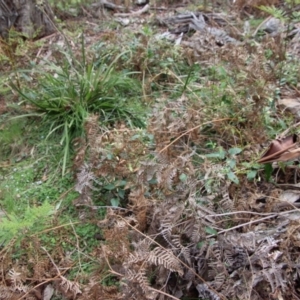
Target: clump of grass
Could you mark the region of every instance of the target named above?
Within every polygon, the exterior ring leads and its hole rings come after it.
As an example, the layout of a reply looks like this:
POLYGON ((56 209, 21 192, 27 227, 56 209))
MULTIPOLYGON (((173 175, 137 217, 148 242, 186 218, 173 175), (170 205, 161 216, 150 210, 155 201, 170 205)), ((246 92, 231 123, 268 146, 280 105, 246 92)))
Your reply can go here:
POLYGON ((37 76, 37 82, 33 87, 23 86, 12 84, 12 86, 24 100, 25 102, 30 104, 41 116, 44 122, 49 123, 49 131, 48 136, 56 132, 61 133, 61 142, 64 146, 63 173, 65 173, 67 160, 70 154, 70 145, 73 138, 84 135, 84 122, 90 113, 98 114, 100 122, 104 125, 110 125, 116 122, 123 121, 132 126, 144 127, 141 116, 137 114, 135 102, 137 98, 140 94, 141 88, 139 83, 133 79, 133 72, 127 72, 115 71, 115 65, 122 53, 114 59, 111 63, 107 63, 104 57, 100 63, 87 62, 85 52, 84 44, 82 41, 82 49, 81 60, 77 60, 71 52, 63 52, 64 59, 62 64, 48 62, 43 66, 43 70, 38 68, 34 71, 37 76))

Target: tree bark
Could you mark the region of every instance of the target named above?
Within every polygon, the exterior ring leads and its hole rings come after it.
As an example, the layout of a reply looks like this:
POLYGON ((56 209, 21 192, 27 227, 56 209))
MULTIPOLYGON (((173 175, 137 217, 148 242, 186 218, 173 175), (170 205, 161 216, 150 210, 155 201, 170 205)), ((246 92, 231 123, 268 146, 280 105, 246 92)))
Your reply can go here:
POLYGON ((44 36, 48 35, 56 31, 54 23, 54 16, 52 11, 49 5, 47 0, 0 0, 0 36, 5 39, 8 35, 9 29, 13 27, 19 32, 20 32, 27 38, 40 38, 44 36))

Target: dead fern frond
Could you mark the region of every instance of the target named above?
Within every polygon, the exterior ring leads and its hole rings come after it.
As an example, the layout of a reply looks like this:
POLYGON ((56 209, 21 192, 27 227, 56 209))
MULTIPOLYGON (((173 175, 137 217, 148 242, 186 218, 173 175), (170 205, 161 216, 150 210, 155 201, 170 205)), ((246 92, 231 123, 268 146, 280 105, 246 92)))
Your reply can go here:
POLYGON ((90 190, 96 191, 100 189, 95 188, 95 184, 102 184, 96 177, 90 166, 88 164, 84 164, 80 166, 79 171, 76 176, 77 177, 77 181, 75 186, 75 190, 81 194, 83 194, 90 190))
POLYGON ((121 296, 119 292, 118 287, 114 286, 104 286, 97 283, 92 283, 94 284, 88 284, 88 285, 84 290, 81 296, 79 296, 78 300, 97 300, 101 299, 110 300, 119 300, 121 296))
POLYGON ((74 299, 77 295, 83 294, 82 293, 79 285, 77 282, 71 281, 64 277, 65 276, 60 276, 60 282, 59 287, 60 285, 60 291, 65 295, 69 295, 71 294, 74 299))
POLYGON ((229 272, 231 272, 236 269, 242 268, 250 263, 249 262, 247 251, 244 248, 237 246, 230 247, 232 246, 227 245, 227 247, 224 251, 224 260, 227 265, 227 268, 229 272))
POLYGON ((128 228, 126 227, 122 227, 118 226, 120 227, 115 227, 111 229, 108 229, 104 230, 104 235, 106 242, 106 246, 105 248, 110 251, 106 252, 111 260, 116 262, 121 261, 123 261, 129 255, 130 251, 130 245, 128 237, 128 228))
POLYGON ((130 204, 129 206, 131 210, 132 210, 134 214, 138 224, 138 228, 140 231, 144 231, 147 227, 148 223, 147 219, 147 215, 150 205, 151 207, 151 202, 145 196, 145 191, 143 187, 141 187, 135 191, 131 191, 129 195, 130 204))
POLYGON ((182 257, 184 261, 186 261, 188 265, 191 265, 191 261, 190 250, 189 248, 182 245, 181 241, 181 237, 178 233, 177 235, 173 234, 171 238, 171 242, 172 242, 174 246, 175 244, 176 250, 175 249, 176 253, 178 250, 178 257, 182 257))
POLYGON ((197 291, 198 289, 199 296, 200 298, 212 300, 221 300, 221 298, 216 294, 212 291, 210 290, 206 284, 198 284, 196 287, 197 291))
POLYGON ((167 269, 173 272, 177 272, 181 277, 183 274, 183 270, 177 259, 172 252, 159 247, 157 247, 149 253, 148 262, 149 262, 157 266, 161 265, 163 266, 167 269))
POLYGON ((246 233, 238 234, 234 233, 230 233, 228 234, 224 237, 225 241, 226 244, 237 245, 247 250, 250 254, 254 253, 254 252, 256 248, 256 237, 254 233, 255 232, 248 232, 246 233))
MULTIPOLYGON (((226 270, 222 270, 220 273, 216 274, 214 281, 212 284, 212 287, 217 291, 221 291, 223 288, 224 283, 225 285, 227 275, 225 271, 226 270)), ((221 265, 221 269, 224 269, 224 267, 225 266, 221 265)))
POLYGON ((47 275, 49 271, 49 260, 41 257, 40 257, 34 261, 33 264, 33 269, 34 273, 33 274, 33 278, 38 281, 42 279, 41 278, 45 277, 45 275, 47 275))
POLYGON ((9 287, 2 285, 0 285, 0 300, 3 300, 12 299, 14 293, 13 293, 9 287))
POLYGON ((277 245, 277 241, 271 238, 267 238, 266 240, 262 241, 259 247, 257 252, 251 256, 251 262, 254 267, 255 274, 254 279, 255 286, 260 280, 265 279, 269 283, 273 293, 276 289, 280 288, 284 291, 287 287, 286 280, 285 275, 286 277, 286 272, 283 271, 287 268, 287 264, 279 261, 282 255, 281 251, 273 250, 277 245))
POLYGON ((24 285, 26 278, 22 272, 19 272, 14 269, 10 269, 8 273, 8 277, 11 282, 12 286, 12 290, 15 292, 27 292, 28 290, 28 286, 24 285))
POLYGON ((127 273, 125 278, 127 278, 131 283, 132 284, 138 284, 139 286, 142 290, 144 294, 147 294, 149 292, 150 286, 146 274, 146 269, 145 267, 141 267, 136 271, 132 269, 127 269, 127 273))

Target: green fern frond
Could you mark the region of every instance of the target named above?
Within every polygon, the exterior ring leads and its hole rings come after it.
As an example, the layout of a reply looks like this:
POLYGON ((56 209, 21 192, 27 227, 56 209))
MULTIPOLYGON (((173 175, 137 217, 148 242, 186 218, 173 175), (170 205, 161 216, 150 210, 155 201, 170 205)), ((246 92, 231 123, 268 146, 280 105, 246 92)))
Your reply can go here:
POLYGON ((49 216, 53 213, 53 208, 47 201, 40 206, 36 207, 28 207, 26 211, 24 212, 23 216, 18 216, 14 213, 9 214, 5 217, 1 219, 0 224, 0 243, 6 244, 7 243, 14 238, 18 238, 29 232, 31 234, 41 229, 45 224, 48 220, 49 216))

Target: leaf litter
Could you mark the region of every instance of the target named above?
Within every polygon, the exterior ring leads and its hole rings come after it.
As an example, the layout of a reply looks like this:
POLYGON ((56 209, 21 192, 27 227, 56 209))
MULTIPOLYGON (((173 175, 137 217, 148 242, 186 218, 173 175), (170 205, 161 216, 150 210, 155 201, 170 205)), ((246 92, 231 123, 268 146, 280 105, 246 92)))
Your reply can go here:
MULTIPOLYGON (((98 266, 86 281, 66 279, 73 266, 65 253, 51 254, 33 238, 36 248, 35 256, 28 257, 27 265, 11 258, 4 248, 1 252, 1 276, 0 299, 51 299, 55 292, 67 299, 188 299, 300 299, 299 283, 300 269, 298 250, 300 245, 299 224, 299 187, 297 134, 278 134, 267 149, 270 138, 264 128, 265 114, 270 117, 286 115, 286 107, 296 108, 297 87, 286 85, 282 87, 282 93, 289 94, 289 98, 282 98, 275 113, 264 110, 277 83, 276 73, 282 69, 283 51, 281 44, 284 40, 282 30, 272 30, 272 35, 268 35, 267 22, 261 27, 267 32, 259 42, 254 40, 243 42, 244 37, 239 28, 231 25, 239 14, 256 14, 256 5, 271 4, 263 1, 236 1, 232 16, 214 13, 191 12, 165 17, 163 12, 156 21, 163 30, 167 27, 189 64, 201 64, 213 71, 213 76, 207 79, 210 74, 198 74, 200 79, 193 81, 179 97, 154 103, 147 130, 153 137, 152 145, 144 141, 141 131, 122 124, 104 130, 99 124, 97 114, 87 118, 85 126, 86 139, 74 141, 75 154, 73 164, 77 191, 81 194, 74 202, 83 221, 87 221, 97 207, 93 195, 97 194, 103 177, 109 182, 125 181, 126 200, 122 207, 108 207, 104 219, 96 221, 103 234, 103 241, 96 247, 93 259, 98 266), (242 161, 253 165, 256 161, 272 165, 271 174, 272 180, 265 180, 263 167, 251 170, 256 176, 250 181, 243 170, 236 168, 242 161), (235 78, 236 85, 219 86, 218 76, 235 78), (272 71, 266 61, 265 52, 271 49, 272 71), (112 279, 113 285, 100 284, 107 273, 112 279), (225 63, 226 74, 214 67, 225 63), (208 156, 218 150, 225 149, 220 156, 208 156), (213 107, 217 103, 223 107, 218 110, 213 107), (292 164, 280 165, 284 161, 292 161, 292 164), (215 144, 214 149, 207 147, 209 143, 215 144), (257 157, 267 147, 265 154, 257 157), (227 163, 234 158, 234 164, 227 163)), ((287 45, 287 51, 294 55, 299 46, 296 35, 287 45)), ((104 8, 120 10, 119 6, 103 1, 104 8)), ((169 76, 170 87, 179 80, 174 74, 169 76)), ((115 182, 108 193, 120 188, 115 182)), ((132 17, 132 12, 123 16, 116 17, 132 17)), ((298 111, 291 110, 296 119, 298 111)))

